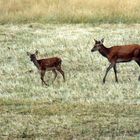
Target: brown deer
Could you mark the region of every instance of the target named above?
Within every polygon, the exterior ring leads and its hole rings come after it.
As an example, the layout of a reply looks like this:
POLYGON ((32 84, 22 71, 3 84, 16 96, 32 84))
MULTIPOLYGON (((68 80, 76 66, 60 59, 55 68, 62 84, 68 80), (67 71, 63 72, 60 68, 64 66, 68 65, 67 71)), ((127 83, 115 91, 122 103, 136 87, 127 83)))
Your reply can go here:
POLYGON ((106 48, 103 43, 104 41, 104 39, 103 39, 100 41, 98 41, 94 39, 95 40, 95 44, 93 48, 92 47, 91 52, 99 51, 101 55, 107 58, 110 63, 110 64, 106 71, 105 75, 103 79, 103 83, 105 83, 106 77, 110 69, 112 68, 114 69, 115 77, 116 82, 118 82, 116 66, 116 63, 128 62, 132 60, 134 60, 140 67, 140 45, 136 44, 129 45, 113 46, 109 48, 106 48))
POLYGON ((42 82, 42 86, 43 84, 47 85, 47 84, 44 80, 45 72, 47 71, 51 71, 53 72, 55 76, 53 81, 55 81, 55 80, 57 76, 57 72, 55 71, 58 71, 62 74, 63 78, 64 82, 65 81, 65 77, 64 72, 61 67, 62 60, 61 59, 61 58, 56 57, 41 59, 37 60, 36 56, 38 53, 38 51, 36 51, 36 52, 32 54, 32 53, 27 52, 27 54, 30 58, 31 62, 32 61, 39 71, 41 80, 42 82))

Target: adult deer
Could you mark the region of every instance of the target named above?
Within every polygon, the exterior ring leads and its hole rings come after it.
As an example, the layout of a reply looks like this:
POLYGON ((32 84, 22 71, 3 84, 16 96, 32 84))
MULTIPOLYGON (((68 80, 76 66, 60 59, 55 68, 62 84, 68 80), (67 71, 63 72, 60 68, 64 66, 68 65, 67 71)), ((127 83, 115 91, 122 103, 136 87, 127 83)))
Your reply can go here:
POLYGON ((116 67, 116 63, 128 62, 132 60, 134 60, 140 67, 140 45, 135 44, 129 45, 113 46, 110 48, 106 48, 103 43, 104 41, 104 39, 103 39, 100 41, 98 41, 94 39, 95 40, 95 44, 93 48, 92 47, 91 52, 99 51, 101 55, 107 58, 110 63, 109 67, 106 70, 106 71, 105 75, 103 79, 103 83, 105 83, 106 77, 110 69, 112 68, 114 69, 115 77, 116 82, 118 82, 116 67))
POLYGON ((37 60, 36 56, 38 53, 38 51, 37 51, 34 53, 27 52, 27 54, 30 58, 30 59, 34 64, 36 66, 40 73, 40 76, 42 83, 43 86, 43 82, 46 86, 47 84, 44 80, 45 72, 48 71, 52 71, 54 74, 55 75, 54 80, 54 82, 57 76, 57 72, 55 71, 59 71, 63 77, 64 82, 65 81, 65 77, 64 72, 61 67, 62 60, 61 59, 61 58, 56 57, 41 59, 37 60))

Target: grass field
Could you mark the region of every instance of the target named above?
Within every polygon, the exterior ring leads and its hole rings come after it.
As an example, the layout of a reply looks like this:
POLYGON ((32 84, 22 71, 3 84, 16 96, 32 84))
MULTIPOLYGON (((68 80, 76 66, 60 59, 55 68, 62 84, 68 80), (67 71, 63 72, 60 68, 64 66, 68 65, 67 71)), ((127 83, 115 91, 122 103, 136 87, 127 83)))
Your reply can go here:
POLYGON ((0 0, 0 24, 11 23, 27 23, 31 22, 50 23, 93 23, 91 24, 100 23, 140 23, 140 1, 138 0, 86 0, 0 0))
POLYGON ((93 26, 89 24, 70 25, 66 24, 62 25, 55 25, 49 24, 45 25, 34 23, 31 24, 17 25, 8 24, 4 25, 0 25, 0 80, 0 139, 21 139, 19 138, 35 139, 72 140, 70 139, 80 140, 103 139, 112 140, 136 140, 140 138, 140 83, 137 78, 140 74, 140 68, 136 63, 132 62, 118 65, 118 72, 119 84, 115 83, 114 74, 112 70, 107 78, 106 84, 102 85, 102 79, 109 62, 98 53, 91 53, 94 38, 98 39, 105 38, 105 44, 108 48, 113 45, 124 44, 140 43, 140 24, 126 25, 123 24, 111 25, 106 24, 97 26, 93 26), (60 74, 56 80, 52 85, 53 75, 51 72, 47 72, 45 78, 49 85, 48 87, 42 87, 39 75, 37 69, 30 61, 26 53, 27 51, 34 52, 36 49, 40 52, 38 58, 42 58, 52 56, 60 56, 63 60, 63 66, 66 76, 66 82, 64 83, 60 74))

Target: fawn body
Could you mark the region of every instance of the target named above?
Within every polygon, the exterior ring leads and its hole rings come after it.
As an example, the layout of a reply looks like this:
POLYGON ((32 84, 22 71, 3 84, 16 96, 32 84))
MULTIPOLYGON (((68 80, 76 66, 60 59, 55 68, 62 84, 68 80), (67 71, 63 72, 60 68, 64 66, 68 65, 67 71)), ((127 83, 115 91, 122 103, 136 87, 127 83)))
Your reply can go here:
POLYGON ((38 53, 38 51, 36 51, 36 52, 32 54, 28 52, 27 51, 27 55, 29 55, 30 59, 38 69, 40 73, 40 76, 42 83, 43 86, 43 82, 46 86, 47 84, 44 80, 45 72, 48 71, 52 71, 54 74, 55 75, 54 80, 54 82, 57 76, 57 72, 55 71, 59 71, 63 77, 64 82, 65 81, 65 77, 64 72, 61 67, 62 60, 61 59, 61 58, 56 57, 41 59, 37 59, 36 56, 38 53))
POLYGON ((106 71, 105 75, 103 79, 103 83, 105 83, 106 77, 110 69, 112 68, 114 69, 115 77, 116 82, 118 82, 116 66, 116 63, 128 62, 132 60, 134 60, 140 67, 140 45, 136 44, 129 45, 113 46, 109 48, 107 48, 103 45, 104 39, 103 39, 100 41, 95 40, 95 44, 93 48, 92 47, 91 52, 98 51, 100 52, 100 54, 107 58, 110 63, 110 64, 106 71))

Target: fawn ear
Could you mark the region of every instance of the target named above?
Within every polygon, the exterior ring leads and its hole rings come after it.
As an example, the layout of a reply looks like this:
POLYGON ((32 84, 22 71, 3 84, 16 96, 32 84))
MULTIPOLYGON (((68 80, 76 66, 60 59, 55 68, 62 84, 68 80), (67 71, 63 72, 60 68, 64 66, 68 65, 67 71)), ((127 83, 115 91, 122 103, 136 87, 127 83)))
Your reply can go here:
POLYGON ((94 39, 95 43, 98 42, 96 39, 94 39))
POLYGON ((37 49, 35 53, 37 56, 39 52, 37 49))
POLYGON ((101 41, 102 44, 104 42, 104 38, 102 38, 101 41))
POLYGON ((27 54, 29 57, 31 53, 27 52, 27 54))

